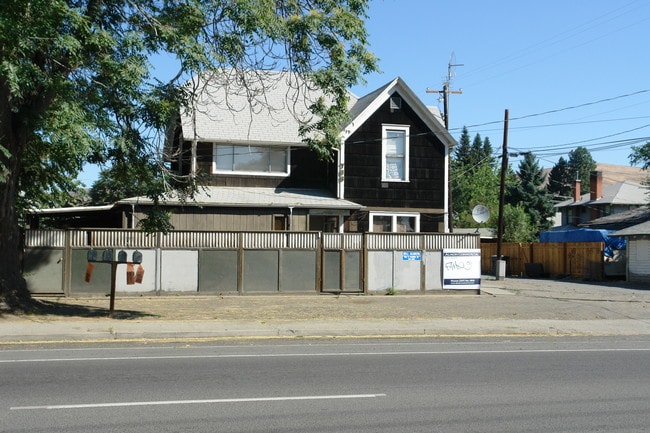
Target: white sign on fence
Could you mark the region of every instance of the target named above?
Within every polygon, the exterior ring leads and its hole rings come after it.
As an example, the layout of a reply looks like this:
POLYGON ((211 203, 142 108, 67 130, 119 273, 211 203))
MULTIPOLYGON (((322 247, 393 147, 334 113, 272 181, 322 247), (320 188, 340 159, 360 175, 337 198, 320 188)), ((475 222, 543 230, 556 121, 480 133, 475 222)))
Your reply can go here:
POLYGON ((480 289, 481 273, 481 249, 447 249, 443 251, 443 289, 454 289, 458 290, 467 289, 472 289, 476 290, 480 289))

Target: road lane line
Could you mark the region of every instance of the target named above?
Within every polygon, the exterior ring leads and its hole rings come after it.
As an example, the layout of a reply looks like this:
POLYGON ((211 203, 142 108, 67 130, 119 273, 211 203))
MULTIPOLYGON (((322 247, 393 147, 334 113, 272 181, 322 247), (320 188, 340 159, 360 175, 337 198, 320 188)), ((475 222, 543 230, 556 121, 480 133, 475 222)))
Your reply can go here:
POLYGON ((245 358, 318 357, 387 356, 414 355, 461 355, 484 354, 533 354, 538 353, 542 354, 549 353, 604 353, 627 352, 650 352, 650 348, 619 348, 601 349, 595 348, 593 349, 515 349, 493 350, 461 350, 407 351, 351 352, 294 353, 262 354, 225 354, 203 355, 169 355, 135 356, 95 357, 90 357, 11 359, 0 360, 0 364, 27 363, 68 362, 114 361, 134 361, 167 360, 218 359, 245 358))
POLYGON ((364 399, 384 397, 387 394, 352 394, 348 395, 325 395, 303 396, 267 397, 238 398, 224 399, 183 400, 156 401, 122 402, 83 404, 53 405, 31 406, 25 406, 9 407, 12 411, 23 410, 51 410, 74 409, 108 408, 123 407, 146 406, 176 405, 199 404, 251 403, 260 402, 304 401, 307 400, 328 400, 351 399, 364 399))

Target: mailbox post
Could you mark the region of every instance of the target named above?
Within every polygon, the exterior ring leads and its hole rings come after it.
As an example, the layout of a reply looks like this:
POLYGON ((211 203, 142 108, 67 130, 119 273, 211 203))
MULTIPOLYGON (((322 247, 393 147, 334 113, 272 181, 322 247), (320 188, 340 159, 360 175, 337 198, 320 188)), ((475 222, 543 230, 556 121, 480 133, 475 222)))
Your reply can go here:
MULTIPOLYGON (((124 264, 128 266, 141 265, 142 261, 142 253, 137 250, 133 252, 131 261, 127 261, 127 253, 123 250, 118 252, 116 260, 114 257, 113 250, 107 249, 102 252, 101 261, 97 261, 97 252, 91 248, 87 254, 87 260, 89 263, 89 267, 93 262, 106 263, 111 265, 111 276, 110 297, 108 317, 112 317, 114 312, 116 291, 117 269, 119 264, 124 264)), ((86 281, 90 281, 90 276, 87 270, 86 281)))

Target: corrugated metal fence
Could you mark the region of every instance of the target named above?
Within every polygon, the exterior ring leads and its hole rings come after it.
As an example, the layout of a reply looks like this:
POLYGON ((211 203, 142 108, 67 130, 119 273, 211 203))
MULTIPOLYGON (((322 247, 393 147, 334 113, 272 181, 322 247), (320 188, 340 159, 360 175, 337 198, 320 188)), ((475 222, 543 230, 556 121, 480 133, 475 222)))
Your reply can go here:
POLYGON ((32 293, 70 295, 84 293, 105 293, 111 283, 111 266, 98 261, 88 266, 88 252, 93 249, 100 258, 105 249, 114 257, 122 250, 131 258, 136 251, 142 255, 141 270, 145 275, 141 283, 136 284, 123 278, 127 271, 127 264, 118 263, 116 289, 125 292, 199 292, 203 293, 303 291, 360 293, 391 288, 399 290, 442 290, 442 251, 449 249, 480 249, 480 241, 477 235, 421 233, 372 233, 270 232, 208 232, 178 231, 149 234, 141 231, 89 229, 85 230, 26 230, 25 237, 24 273, 32 293), (420 259, 407 261, 400 259, 405 252, 412 253, 420 259))

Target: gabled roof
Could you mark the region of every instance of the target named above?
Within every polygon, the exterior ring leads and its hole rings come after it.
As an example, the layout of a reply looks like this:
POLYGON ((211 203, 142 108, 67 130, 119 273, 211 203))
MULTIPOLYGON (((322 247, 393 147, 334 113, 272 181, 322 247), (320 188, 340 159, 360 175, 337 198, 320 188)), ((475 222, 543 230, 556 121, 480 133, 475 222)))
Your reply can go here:
MULTIPOLYGON (((204 74, 194 78, 186 84, 198 94, 194 110, 186 109, 181 114, 181 129, 182 139, 188 141, 196 140, 202 141, 241 144, 290 145, 303 145, 303 140, 299 133, 300 126, 317 120, 308 107, 323 96, 323 92, 308 83, 298 74, 285 71, 242 71, 223 69, 209 74, 204 74)), ((444 144, 451 146, 456 143, 442 124, 439 111, 424 104, 401 78, 398 77, 383 86, 360 98, 349 92, 349 106, 350 122, 341 129, 341 137, 344 141, 360 126, 389 98, 396 92, 409 104, 423 121, 444 144)))
MULTIPOLYGON (((364 206, 347 200, 337 199, 330 191, 318 189, 295 189, 240 187, 200 187, 192 199, 180 200, 176 194, 171 193, 161 200, 162 204, 174 206, 235 207, 263 207, 286 208, 290 207, 297 208, 324 209, 360 209, 364 206)), ((116 204, 131 204, 150 205, 154 203, 147 197, 134 197, 121 200, 116 204)))
POLYGON ((562 208, 574 206, 590 206, 613 205, 630 205, 641 206, 648 203, 648 197, 649 187, 633 182, 626 181, 603 187, 603 197, 593 200, 590 199, 590 193, 583 194, 577 202, 570 198, 555 205, 556 208, 562 208))
POLYGON ((341 135, 342 141, 351 136, 372 114, 395 93, 398 93, 437 137, 445 144, 452 147, 456 142, 442 124, 439 113, 424 104, 404 81, 400 76, 363 97, 358 99, 354 105, 350 108, 350 121, 342 130, 341 135))
POLYGON ((303 142, 299 132, 300 126, 314 121, 314 116, 308 107, 324 95, 322 91, 310 85, 298 74, 285 71, 240 71, 233 69, 222 69, 209 73, 205 73, 190 80, 186 85, 197 94, 194 109, 185 109, 181 114, 181 133, 184 140, 212 141, 253 144, 258 141, 267 144, 299 145, 303 142))

